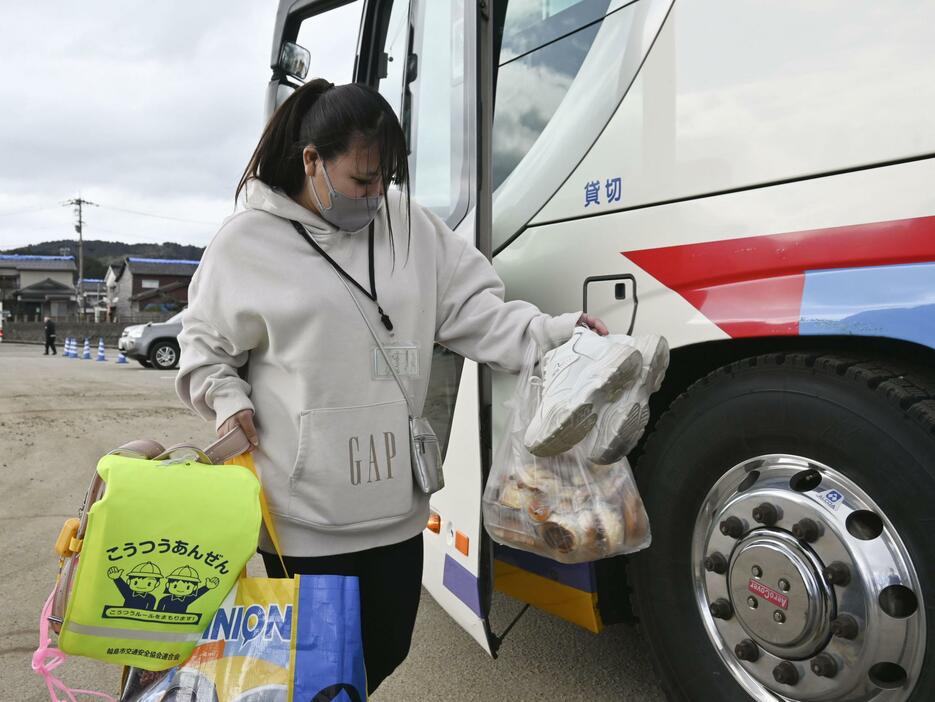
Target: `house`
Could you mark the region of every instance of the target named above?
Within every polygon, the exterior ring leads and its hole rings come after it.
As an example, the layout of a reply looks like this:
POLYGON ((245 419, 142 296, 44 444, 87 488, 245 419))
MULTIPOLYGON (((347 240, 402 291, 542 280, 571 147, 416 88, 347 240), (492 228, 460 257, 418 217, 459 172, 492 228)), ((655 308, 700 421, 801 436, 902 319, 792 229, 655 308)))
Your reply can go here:
POLYGON ((75 277, 77 268, 73 256, 54 256, 11 254, 0 254, 0 301, 13 318, 28 321, 41 321, 45 316, 56 317, 65 317, 76 313, 75 277))
POLYGON ((174 312, 185 308, 188 303, 188 285, 200 261, 128 257, 118 264, 111 265, 105 278, 107 301, 110 319, 123 320, 145 312, 174 312))
POLYGON ((83 278, 81 281, 81 291, 83 295, 84 304, 84 308, 83 312, 88 315, 93 315, 97 309, 106 312, 107 302, 107 291, 104 279, 100 278, 83 278))

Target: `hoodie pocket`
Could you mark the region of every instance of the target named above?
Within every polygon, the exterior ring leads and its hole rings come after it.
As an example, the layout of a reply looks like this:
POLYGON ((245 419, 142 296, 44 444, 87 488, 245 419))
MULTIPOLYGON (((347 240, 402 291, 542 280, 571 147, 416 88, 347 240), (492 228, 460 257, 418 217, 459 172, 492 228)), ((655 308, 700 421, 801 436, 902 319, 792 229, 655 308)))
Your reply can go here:
POLYGON ((408 515, 414 505, 410 459, 408 410, 405 401, 340 408, 306 410, 300 413, 298 452, 290 479, 290 516, 297 520, 321 526, 343 527, 408 515))

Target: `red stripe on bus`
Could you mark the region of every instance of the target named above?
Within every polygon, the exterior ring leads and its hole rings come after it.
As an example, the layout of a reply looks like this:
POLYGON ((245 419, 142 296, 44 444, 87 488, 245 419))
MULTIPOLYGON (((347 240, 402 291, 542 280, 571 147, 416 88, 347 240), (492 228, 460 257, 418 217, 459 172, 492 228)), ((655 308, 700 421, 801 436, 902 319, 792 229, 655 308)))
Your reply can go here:
POLYGON ((622 252, 627 258, 668 287, 674 290, 732 337, 797 335, 805 271, 904 264, 935 260, 935 216, 925 217, 829 228, 622 252))

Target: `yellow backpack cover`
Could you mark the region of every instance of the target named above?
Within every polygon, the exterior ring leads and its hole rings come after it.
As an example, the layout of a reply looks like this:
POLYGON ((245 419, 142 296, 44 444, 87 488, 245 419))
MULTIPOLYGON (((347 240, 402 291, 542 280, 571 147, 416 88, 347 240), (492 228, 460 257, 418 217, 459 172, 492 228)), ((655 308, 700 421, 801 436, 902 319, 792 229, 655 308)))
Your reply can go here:
POLYGON ((165 670, 186 660, 249 559, 256 552, 261 517, 259 480, 249 468, 237 465, 215 466, 192 460, 182 462, 151 460, 112 454, 101 458, 96 471, 105 484, 104 495, 90 506, 73 582, 59 634, 59 647, 63 652, 151 670, 165 670))

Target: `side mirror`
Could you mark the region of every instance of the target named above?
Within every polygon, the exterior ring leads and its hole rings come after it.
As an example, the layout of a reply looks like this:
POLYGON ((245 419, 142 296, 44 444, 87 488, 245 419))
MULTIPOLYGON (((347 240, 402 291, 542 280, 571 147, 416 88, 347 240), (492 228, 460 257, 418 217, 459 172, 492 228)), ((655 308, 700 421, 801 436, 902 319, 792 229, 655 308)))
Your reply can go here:
POLYGON ((285 42, 282 46, 280 57, 278 64, 278 68, 287 74, 300 80, 304 80, 308 73, 310 61, 310 52, 306 49, 292 42, 285 42))

